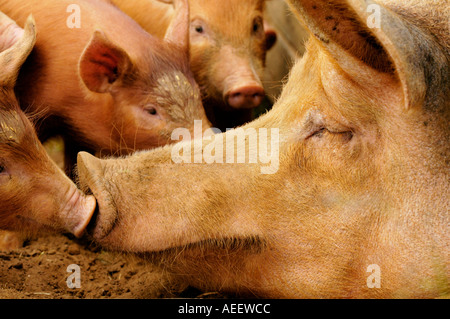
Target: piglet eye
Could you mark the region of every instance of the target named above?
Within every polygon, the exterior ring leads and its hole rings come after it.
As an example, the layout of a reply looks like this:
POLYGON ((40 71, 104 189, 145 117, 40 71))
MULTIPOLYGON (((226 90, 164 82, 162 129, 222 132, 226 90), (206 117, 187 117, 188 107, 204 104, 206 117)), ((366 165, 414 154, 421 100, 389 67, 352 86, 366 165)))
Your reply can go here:
POLYGON ((0 174, 4 172, 5 169, 3 168, 5 167, 0 165, 0 174))
POLYGON ((153 108, 149 108, 147 111, 148 113, 152 115, 156 115, 157 114, 157 110, 156 109, 152 107, 153 108))
POLYGON ((204 31, 204 30, 202 26, 196 26, 195 29, 196 32, 199 33, 203 33, 204 31))
POLYGON ((255 18, 255 20, 254 20, 252 29, 253 33, 257 33, 261 30, 262 30, 263 25, 261 24, 263 24, 262 19, 261 17, 257 17, 259 18, 255 18))

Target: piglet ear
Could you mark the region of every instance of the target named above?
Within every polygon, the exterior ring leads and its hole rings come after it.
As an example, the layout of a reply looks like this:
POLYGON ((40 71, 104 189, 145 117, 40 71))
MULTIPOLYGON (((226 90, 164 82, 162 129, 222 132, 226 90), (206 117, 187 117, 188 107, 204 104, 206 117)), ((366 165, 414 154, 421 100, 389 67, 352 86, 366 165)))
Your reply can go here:
POLYGON ((110 92, 113 85, 118 83, 121 78, 131 69, 132 65, 131 59, 125 51, 108 40, 102 32, 97 30, 94 33, 89 43, 85 49, 80 59, 79 66, 79 73, 81 78, 88 89, 94 92, 101 93, 110 92))
POLYGON ((36 35, 35 22, 32 16, 29 16, 26 22, 25 29, 20 28, 16 23, 0 11, 0 66, 1 70, 0 77, 0 86, 9 87, 14 87, 20 68, 25 61, 32 50, 36 41, 36 35))
POLYGON ((189 52, 189 31, 190 17, 188 0, 180 0, 166 1, 158 0, 166 3, 173 2, 174 7, 175 11, 173 18, 166 32, 165 37, 165 41, 171 42, 177 44, 187 52, 189 52))

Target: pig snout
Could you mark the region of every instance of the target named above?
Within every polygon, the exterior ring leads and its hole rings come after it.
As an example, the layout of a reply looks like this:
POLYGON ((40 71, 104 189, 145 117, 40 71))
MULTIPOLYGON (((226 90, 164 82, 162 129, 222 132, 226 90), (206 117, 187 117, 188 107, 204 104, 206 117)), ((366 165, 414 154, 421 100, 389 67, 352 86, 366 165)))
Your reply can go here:
POLYGON ((224 46, 220 51, 219 56, 217 60, 221 61, 214 69, 213 82, 220 84, 216 87, 223 92, 224 101, 228 106, 234 109, 248 109, 258 107, 262 102, 265 95, 265 91, 255 68, 255 62, 245 54, 230 46, 224 46))
POLYGON ((243 86, 232 90, 225 95, 225 99, 229 106, 233 108, 239 109, 244 108, 254 108, 259 106, 262 102, 264 98, 265 93, 263 87, 258 85, 251 86, 243 86))
POLYGON ((97 205, 95 197, 90 195, 85 195, 77 189, 75 189, 66 204, 60 217, 63 228, 73 234, 77 237, 81 237, 81 236, 92 218, 96 209, 97 205))

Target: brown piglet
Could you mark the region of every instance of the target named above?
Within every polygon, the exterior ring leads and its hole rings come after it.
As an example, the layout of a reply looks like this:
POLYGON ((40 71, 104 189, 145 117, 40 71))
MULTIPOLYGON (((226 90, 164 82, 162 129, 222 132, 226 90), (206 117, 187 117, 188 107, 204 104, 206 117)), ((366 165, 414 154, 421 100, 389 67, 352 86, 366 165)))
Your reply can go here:
MULTIPOLYGON (((214 126, 222 130, 240 125, 253 119, 253 109, 261 105, 265 96, 265 90, 261 79, 263 75, 267 51, 276 43, 276 34, 274 30, 264 23, 265 0, 229 0, 225 1, 217 0, 189 0, 191 16, 190 20, 191 66, 196 80, 200 85, 205 109, 209 118, 214 126)), ((161 38, 163 37, 174 15, 171 6, 163 3, 172 1, 152 0, 111 0, 117 6, 134 19, 148 32, 161 38)))
MULTIPOLYGON (((28 234, 40 231, 65 231, 80 236, 94 212, 96 205, 95 197, 85 196, 54 162, 52 162, 39 140, 31 123, 20 108, 14 94, 14 86, 19 69, 33 48, 36 38, 35 23, 32 17, 28 18, 24 30, 0 11, 0 199, 0 230, 13 230, 28 234)), ((11 239, 18 238, 14 233, 1 231, 0 236, 0 250, 6 250, 14 248, 16 242, 11 239)))
POLYGON ((38 32, 36 44, 19 75, 16 88, 16 93, 22 108, 29 110, 37 115, 39 137, 43 141, 53 135, 62 135, 65 141, 67 169, 69 174, 78 151, 84 150, 103 155, 124 155, 139 149, 150 149, 172 142, 171 133, 176 127, 193 128, 194 120, 202 120, 205 127, 210 127, 202 105, 199 89, 191 73, 189 63, 189 41, 188 30, 189 10, 187 0, 174 1, 175 16, 164 40, 157 39, 146 32, 134 21, 114 6, 104 1, 68 0, 0 0, 0 9, 19 23, 24 23, 27 16, 33 14, 38 32))

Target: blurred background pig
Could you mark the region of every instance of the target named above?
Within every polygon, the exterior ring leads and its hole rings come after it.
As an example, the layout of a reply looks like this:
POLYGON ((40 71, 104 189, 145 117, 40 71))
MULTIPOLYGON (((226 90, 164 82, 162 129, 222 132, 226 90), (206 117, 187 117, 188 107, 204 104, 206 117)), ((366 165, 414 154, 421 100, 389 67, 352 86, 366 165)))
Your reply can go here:
MULTIPOLYGON (((32 125, 20 108, 14 94, 14 85, 21 66, 33 48, 36 39, 35 24, 33 18, 28 18, 26 22, 25 31, 0 11, 0 199, 0 230, 13 230, 28 234, 39 231, 52 230, 67 231, 80 236, 91 217, 96 206, 96 200, 91 196, 85 196, 49 157, 37 137, 32 125)), ((0 231, 0 250, 9 250, 20 245, 21 236, 16 233, 0 231)))
POLYGON ((272 103, 278 98, 282 90, 283 85, 287 80, 289 72, 296 60, 304 54, 305 48, 305 44, 308 39, 309 35, 306 30, 291 12, 287 3, 283 0, 271 0, 266 1, 265 22, 268 26, 276 32, 277 39, 272 49, 267 52, 266 61, 266 66, 264 70, 263 83, 268 97, 272 103))
POLYGON ((210 127, 201 102, 199 89, 191 73, 189 63, 189 37, 188 33, 189 15, 187 0, 174 1, 175 15, 164 39, 160 40, 144 31, 138 24, 112 5, 104 1, 34 0, 0 0, 0 9, 13 19, 23 24, 30 13, 34 15, 38 32, 36 45, 19 74, 16 91, 21 107, 36 114, 39 138, 43 141, 56 134, 64 137, 66 169, 69 176, 78 151, 84 150, 103 155, 123 155, 138 149, 149 149, 170 143, 172 131, 178 127, 193 128, 194 120, 203 120, 204 127, 210 127), (79 28, 70 24, 71 19, 79 19, 79 28), (70 8, 79 8, 72 13, 70 8), (79 12, 80 16, 70 16, 79 12))
MULTIPOLYGON (((196 80, 200 85, 204 106, 208 117, 214 126, 222 130, 243 124, 253 119, 255 114, 254 109, 261 105, 265 98, 265 92, 261 79, 264 73, 266 54, 276 41, 276 33, 264 23, 265 0, 229 0, 225 1, 217 0, 189 0, 191 13, 190 24, 191 66, 196 80)), ((134 19, 149 33, 162 38, 174 15, 171 6, 160 2, 172 2, 168 0, 111 0, 117 6, 134 19)))

